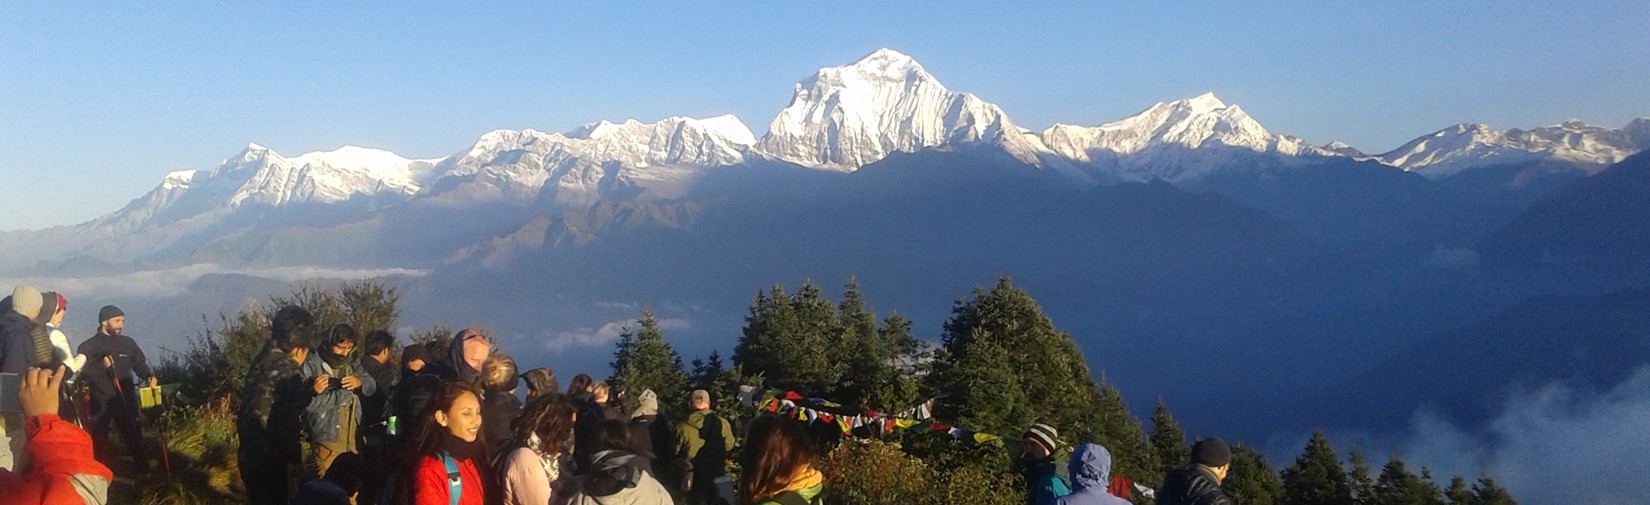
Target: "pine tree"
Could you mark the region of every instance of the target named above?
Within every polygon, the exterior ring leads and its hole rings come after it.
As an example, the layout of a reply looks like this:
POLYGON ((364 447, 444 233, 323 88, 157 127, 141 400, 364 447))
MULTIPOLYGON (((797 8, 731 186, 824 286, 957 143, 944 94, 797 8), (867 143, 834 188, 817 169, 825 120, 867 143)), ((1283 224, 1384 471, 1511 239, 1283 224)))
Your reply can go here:
POLYGON ((1384 467, 1374 486, 1374 503, 1378 505, 1443 505, 1443 500, 1435 484, 1424 478, 1407 471, 1403 462, 1394 455, 1384 467))
POLYGON ((839 339, 841 345, 835 348, 842 370, 842 381, 828 393, 842 403, 881 409, 891 409, 890 405, 870 405, 873 389, 891 377, 888 356, 889 350, 882 340, 877 325, 876 316, 866 308, 866 303, 855 279, 851 276, 844 290, 843 300, 838 306, 838 326, 843 333, 839 339))
POLYGON ((1361 451, 1354 449, 1349 452, 1349 460, 1352 466, 1350 477, 1353 498, 1356 505, 1374 505, 1374 477, 1361 451))
POLYGON ((875 334, 885 350, 884 366, 879 367, 880 377, 871 388, 863 406, 878 410, 898 410, 909 408, 917 403, 920 385, 917 373, 923 357, 919 355, 919 341, 910 334, 912 323, 896 313, 883 319, 875 334))
POLYGON ((1226 478, 1220 485, 1233 499, 1234 505, 1272 505, 1278 502, 1283 493, 1283 485, 1273 467, 1257 450, 1242 444, 1232 446, 1232 462, 1226 478))
POLYGON ((1304 451, 1281 475, 1284 490, 1282 504, 1287 505, 1347 505, 1353 503, 1346 473, 1325 435, 1320 431, 1315 430, 1304 451))
POLYGON ((1129 412, 1120 390, 1104 381, 1099 388, 1097 401, 1091 409, 1095 416, 1086 422, 1077 424, 1077 440, 1093 440, 1108 448, 1113 455, 1113 473, 1137 480, 1148 482, 1162 482, 1162 464, 1144 434, 1143 423, 1129 412))
POLYGON ((1160 467, 1165 473, 1170 469, 1189 464, 1190 450, 1186 443, 1184 432, 1179 428, 1163 399, 1159 399, 1151 418, 1152 430, 1149 440, 1160 462, 1160 467))
POLYGON ((1474 505, 1474 497, 1463 476, 1455 475, 1452 479, 1450 485, 1445 493, 1449 505, 1474 505))
POLYGON ((685 404, 687 397, 685 388, 689 381, 689 376, 683 367, 682 359, 665 339, 657 320, 650 307, 643 307, 638 330, 633 331, 627 327, 616 346, 612 365, 613 373, 609 381, 615 391, 623 391, 632 403, 643 390, 651 389, 656 393, 660 408, 673 413, 679 405, 685 404))
POLYGON ((1517 505, 1518 503, 1505 488, 1501 487, 1494 479, 1487 475, 1482 475, 1472 489, 1474 497, 1474 505, 1517 505))
POLYGON ((740 339, 734 350, 734 364, 751 374, 761 374, 774 387, 818 395, 832 393, 841 377, 842 338, 835 304, 824 298, 818 287, 810 282, 805 282, 795 295, 788 294, 782 285, 775 285, 766 296, 759 293, 753 303, 740 339))

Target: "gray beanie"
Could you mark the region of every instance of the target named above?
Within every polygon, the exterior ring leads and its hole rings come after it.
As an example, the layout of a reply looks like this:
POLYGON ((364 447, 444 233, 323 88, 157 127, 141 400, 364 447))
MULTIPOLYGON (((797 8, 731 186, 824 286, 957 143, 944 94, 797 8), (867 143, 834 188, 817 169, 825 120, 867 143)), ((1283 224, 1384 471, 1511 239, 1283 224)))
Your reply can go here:
POLYGON ((657 395, 652 389, 645 389, 638 397, 638 406, 631 417, 636 417, 650 415, 656 415, 658 411, 657 395))
POLYGON ((13 310, 21 314, 32 317, 38 314, 43 304, 43 300, 42 295, 38 289, 31 285, 18 285, 14 290, 12 294, 13 310))

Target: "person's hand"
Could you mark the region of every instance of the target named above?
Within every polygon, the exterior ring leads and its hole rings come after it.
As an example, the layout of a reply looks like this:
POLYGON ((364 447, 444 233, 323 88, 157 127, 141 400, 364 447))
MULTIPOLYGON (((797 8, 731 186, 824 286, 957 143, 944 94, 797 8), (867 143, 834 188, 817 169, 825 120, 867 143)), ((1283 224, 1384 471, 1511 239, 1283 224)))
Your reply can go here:
POLYGON ((148 379, 149 387, 157 387, 158 385, 158 379, 155 377, 149 377, 148 379))
POLYGON ((59 387, 64 375, 64 367, 59 366, 54 374, 52 370, 33 368, 29 369, 22 377, 19 393, 19 399, 25 418, 32 418, 44 414, 56 414, 59 409, 59 387))
POLYGON ((358 376, 351 375, 344 377, 341 381, 342 387, 347 390, 355 390, 361 386, 362 382, 358 376))
POLYGON ((313 390, 317 394, 323 393, 327 388, 329 386, 330 378, 327 374, 323 373, 318 376, 314 381, 312 385, 313 390))

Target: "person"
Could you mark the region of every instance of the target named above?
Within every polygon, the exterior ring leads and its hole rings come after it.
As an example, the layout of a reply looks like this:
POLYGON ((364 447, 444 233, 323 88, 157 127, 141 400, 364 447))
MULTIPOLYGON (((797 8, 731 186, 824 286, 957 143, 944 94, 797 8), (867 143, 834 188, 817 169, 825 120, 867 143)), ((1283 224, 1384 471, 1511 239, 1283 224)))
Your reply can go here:
POLYGON ((677 428, 677 438, 676 456, 686 462, 689 469, 685 476, 683 487, 690 503, 705 504, 714 504, 722 501, 717 488, 717 479, 725 479, 727 472, 727 453, 736 443, 731 426, 710 409, 710 399, 708 391, 699 389, 691 392, 689 402, 690 407, 693 411, 677 428))
POLYGON ((589 375, 581 373, 574 377, 569 387, 569 395, 577 406, 578 418, 574 426, 574 474, 585 475, 591 462, 590 456, 595 453, 595 426, 607 417, 607 411, 595 398, 595 384, 589 375))
POLYGON ((527 371, 523 376, 527 384, 527 394, 530 399, 542 394, 559 392, 559 385, 557 379, 553 371, 549 368, 540 367, 527 371))
POLYGON ((420 425, 420 431, 410 439, 409 451, 396 477, 391 503, 417 505, 484 505, 487 490, 485 457, 486 448, 480 434, 483 417, 480 408, 480 392, 472 383, 454 381, 444 383, 433 397, 420 425))
POLYGON ((597 381, 591 387, 592 402, 600 409, 603 419, 620 420, 627 420, 630 416, 624 412, 620 402, 613 397, 611 387, 606 381, 597 381))
POLYGON ((288 502, 290 467, 301 462, 302 415, 314 395, 311 383, 305 382, 301 369, 314 345, 313 315, 301 307, 289 305, 279 310, 271 319, 271 340, 255 358, 240 388, 236 424, 239 441, 237 460, 250 504, 280 505, 288 502))
POLYGON ((675 448, 673 427, 661 419, 658 413, 657 394, 649 388, 637 395, 638 406, 632 414, 629 425, 633 442, 632 446, 635 453, 649 460, 655 475, 675 497, 680 498, 679 486, 682 478, 676 467, 669 460, 675 448))
POLYGON ((36 368, 26 370, 20 378, 18 397, 22 416, 26 419, 27 443, 24 449, 31 455, 32 465, 25 473, 0 468, 0 504, 102 504, 107 502, 107 490, 113 478, 112 472, 93 457, 91 437, 83 430, 58 416, 61 382, 67 371, 60 367, 55 371, 36 368))
POLYGON ((746 433, 746 443, 740 454, 741 475, 737 484, 741 503, 763 505, 822 504, 823 476, 815 467, 815 456, 812 445, 800 424, 793 420, 768 413, 753 420, 746 433))
MULTIPOLYGON (((419 379, 429 360, 429 348, 425 345, 416 343, 406 346, 402 351, 401 368, 391 395, 389 416, 394 419, 386 425, 386 429, 392 436, 417 432, 416 421, 428 399, 428 394, 412 394, 421 388, 419 379)), ((440 380, 431 378, 431 382, 438 387, 440 380)))
MULTIPOLYGON (((33 329, 36 324, 33 320, 39 315, 43 302, 41 293, 33 285, 17 285, 9 298, 11 307, 0 311, 0 372, 21 375, 27 372, 37 359, 33 329)), ((25 441, 25 418, 19 413, 0 413, 0 467, 15 470, 25 467, 27 455, 23 450, 25 441)))
POLYGON ((516 395, 516 390, 519 380, 515 361, 508 355, 496 353, 483 364, 481 376, 484 394, 482 406, 485 441, 493 447, 501 447, 512 438, 511 424, 522 413, 522 403, 516 395))
POLYGON ((1069 465, 1070 473, 1073 485, 1071 493, 1055 499, 1055 505, 1130 505, 1128 500, 1109 494, 1111 458, 1109 451, 1099 444, 1085 443, 1078 446, 1072 454, 1069 465))
POLYGON ((1033 423, 1024 433, 1020 444, 1022 469, 1027 490, 1026 504, 1031 505, 1048 505, 1053 503, 1055 499, 1071 492, 1055 455, 1058 450, 1058 430, 1052 426, 1042 423, 1033 423))
POLYGON ((1233 501, 1220 486, 1230 469, 1231 455, 1230 449, 1224 441, 1218 438, 1209 438, 1197 442, 1193 445, 1188 466, 1172 470, 1165 477, 1162 487, 1155 492, 1158 505, 1231 505, 1233 501))
POLYGON ((66 314, 67 304, 66 298, 55 292, 43 293, 43 305, 36 321, 44 325, 49 334, 49 339, 53 354, 50 362, 65 364, 69 372, 69 376, 64 379, 69 384, 85 365, 86 358, 84 354, 78 354, 70 345, 66 334, 61 330, 63 318, 66 314))
POLYGON ((566 451, 576 414, 575 406, 570 398, 557 392, 553 391, 530 398, 522 413, 512 424, 513 448, 502 451, 497 471, 501 477, 502 501, 508 505, 535 505, 560 502, 558 489, 562 487, 564 472, 570 462, 566 451))
MULTIPOLYGON (((289 505, 352 505, 352 498, 362 489, 367 477, 368 469, 363 457, 351 451, 336 456, 323 477, 315 479, 301 486, 291 500, 289 505)), ((365 500, 359 500, 364 504, 375 503, 365 500)))
POLYGON ((592 455, 592 466, 586 477, 572 494, 568 503, 572 505, 673 505, 672 498, 653 475, 647 460, 630 451, 631 443, 628 426, 623 420, 606 419, 596 425, 596 446, 599 451, 592 455))
POLYGON ((363 413, 360 396, 375 394, 377 386, 374 378, 365 372, 354 351, 360 337, 352 326, 342 323, 332 326, 317 347, 317 352, 308 354, 300 370, 314 394, 304 412, 312 452, 309 464, 314 466, 309 477, 315 478, 325 474, 333 459, 339 454, 347 452, 359 453, 357 438, 363 413))
POLYGON ((150 387, 156 386, 158 381, 141 348, 133 339, 123 333, 125 318, 124 312, 113 304, 100 308, 98 315, 98 332, 80 344, 77 352, 90 358, 82 377, 90 384, 91 402, 89 428, 101 461, 113 466, 114 455, 109 454, 109 431, 111 423, 118 429, 138 472, 146 471, 149 466, 147 450, 139 425, 138 383, 134 382, 134 376, 150 387))
POLYGON ((365 337, 365 359, 361 360, 363 370, 376 382, 376 392, 361 398, 362 410, 361 426, 357 443, 367 470, 365 482, 360 489, 358 503, 376 504, 389 474, 389 469, 392 465, 389 458, 390 435, 388 429, 389 401, 398 379, 392 357, 394 350, 395 336, 384 330, 375 330, 365 337))
POLYGON ((574 376, 569 385, 567 394, 575 400, 583 400, 590 396, 593 383, 592 377, 587 374, 581 373, 574 376))
POLYGON ((473 329, 465 329, 456 333, 450 344, 446 357, 428 365, 421 373, 437 375, 443 382, 460 381, 480 387, 480 370, 486 360, 492 353, 492 344, 481 331, 473 329))

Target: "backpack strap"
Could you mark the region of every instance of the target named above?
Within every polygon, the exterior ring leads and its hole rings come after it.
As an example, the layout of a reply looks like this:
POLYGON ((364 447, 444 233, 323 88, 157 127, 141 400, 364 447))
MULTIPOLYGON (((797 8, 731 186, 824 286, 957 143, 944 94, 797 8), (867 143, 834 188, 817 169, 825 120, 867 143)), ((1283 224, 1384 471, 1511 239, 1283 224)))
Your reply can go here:
POLYGON ((440 451, 439 455, 442 460, 446 470, 448 479, 449 505, 458 505, 462 494, 463 485, 462 482, 462 475, 458 467, 455 459, 446 451, 440 451))

